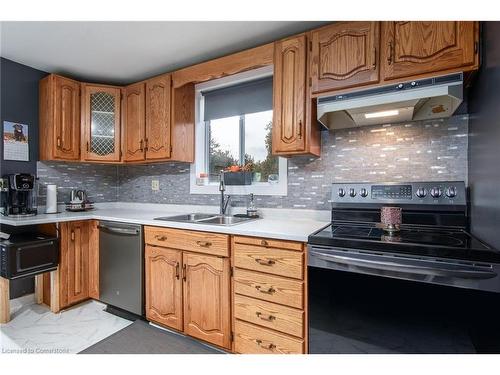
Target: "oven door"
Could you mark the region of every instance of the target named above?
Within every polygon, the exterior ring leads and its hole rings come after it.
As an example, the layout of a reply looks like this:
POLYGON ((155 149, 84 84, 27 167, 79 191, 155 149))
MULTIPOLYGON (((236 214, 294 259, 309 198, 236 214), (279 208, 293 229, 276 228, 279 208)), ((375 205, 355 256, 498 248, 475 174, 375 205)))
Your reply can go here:
POLYGON ((309 354, 384 354, 389 353, 452 354, 500 352, 500 343, 495 332, 500 328, 500 303, 498 265, 478 264, 438 259, 428 259, 317 246, 310 246, 308 256, 308 330, 309 354))
POLYGON ((364 251, 360 251, 352 249, 314 246, 309 246, 308 261, 309 266, 345 271, 428 283, 495 292, 500 292, 500 265, 495 264, 479 263, 441 258, 420 257, 416 256, 364 251))
POLYGON ((2 254, 4 266, 4 272, 6 278, 11 279, 16 279, 31 276, 54 270, 58 267, 59 252, 58 241, 53 240, 47 241, 38 241, 24 244, 14 245, 2 250, 2 254))

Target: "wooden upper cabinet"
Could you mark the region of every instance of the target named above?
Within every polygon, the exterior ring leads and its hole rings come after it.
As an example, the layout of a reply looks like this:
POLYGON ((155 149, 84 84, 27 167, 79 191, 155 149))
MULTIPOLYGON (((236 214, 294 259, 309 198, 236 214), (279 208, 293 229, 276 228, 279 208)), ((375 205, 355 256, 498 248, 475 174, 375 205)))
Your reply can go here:
POLYGON ((104 85, 82 84, 82 159, 86 161, 91 161, 114 162, 120 161, 120 141, 121 101, 121 88, 104 85))
POLYGON ((76 81, 52 74, 40 81, 39 101, 40 121, 40 160, 79 160, 80 156, 80 83, 76 81))
POLYGON ((183 256, 184 304, 184 333, 193 336, 222 347, 230 348, 230 272, 229 259, 186 252, 183 256))
POLYGON ((379 82, 379 66, 378 62, 380 27, 380 22, 338 22, 311 32, 310 36, 311 40, 310 47, 311 51, 310 60, 310 74, 313 94, 375 83, 379 82))
POLYGON ((273 152, 277 154, 289 152, 299 152, 305 150, 306 102, 306 38, 304 34, 299 37, 293 38, 275 43, 275 58, 273 90, 273 152))
POLYGON ((383 67, 383 75, 385 80, 419 75, 427 73, 439 72, 454 69, 455 71, 477 69, 478 65, 478 56, 477 51, 479 32, 479 26, 477 22, 459 21, 393 21, 382 23, 382 53, 381 60, 383 67))
POLYGON ((122 148, 123 154, 123 159, 125 162, 132 161, 141 161, 145 159, 145 83, 138 83, 126 87, 124 91, 124 123, 122 148))
POLYGON ((296 37, 289 38, 275 43, 273 90, 273 118, 272 141, 272 154, 282 156, 288 156, 306 154, 320 156, 320 132, 316 122, 315 99, 310 99, 310 91, 307 82, 307 47, 306 36, 303 34, 296 37))
POLYGON ((147 245, 145 251, 146 287, 146 317, 151 320, 178 330, 183 330, 182 317, 183 312, 182 303, 182 281, 180 276, 182 264, 182 251, 157 247, 147 245))
POLYGON ((146 144, 146 160, 169 159, 171 155, 171 75, 163 75, 146 81, 146 129, 145 127, 146 136, 145 140, 146 144))

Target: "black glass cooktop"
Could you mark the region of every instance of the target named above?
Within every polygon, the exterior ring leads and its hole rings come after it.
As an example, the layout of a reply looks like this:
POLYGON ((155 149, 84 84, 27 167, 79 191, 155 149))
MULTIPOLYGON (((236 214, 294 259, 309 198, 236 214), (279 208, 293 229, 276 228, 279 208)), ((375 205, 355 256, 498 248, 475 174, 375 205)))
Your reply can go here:
POLYGON ((398 232, 391 234, 372 224, 348 224, 334 223, 309 236, 308 244, 349 248, 364 250, 395 252, 399 253, 416 254, 457 259, 500 262, 500 252, 492 249, 463 230, 442 229, 413 226, 405 226, 398 232))

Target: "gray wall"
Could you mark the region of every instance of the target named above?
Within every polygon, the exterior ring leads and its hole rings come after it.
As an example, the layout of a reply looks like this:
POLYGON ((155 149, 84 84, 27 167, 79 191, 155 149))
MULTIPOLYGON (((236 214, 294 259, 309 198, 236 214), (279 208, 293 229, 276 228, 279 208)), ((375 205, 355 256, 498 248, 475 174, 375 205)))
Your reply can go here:
MULTIPOLYGON (((467 148, 468 116, 460 115, 449 119, 367 127, 322 133, 322 158, 297 157, 288 159, 288 196, 257 196, 258 207, 324 209, 329 210, 330 183, 342 181, 406 181, 439 180, 467 180, 467 148)), ((85 187, 95 201, 123 201, 153 203, 218 205, 218 195, 207 195, 189 194, 189 163, 173 163, 121 166, 63 163, 38 163, 39 175, 42 183, 56 183, 60 188, 59 201, 66 199, 70 188, 85 187), (152 178, 160 180, 160 191, 154 193, 151 189, 152 178)), ((245 205, 245 197, 233 197, 237 205, 245 205)))
POLYGON ((1 129, 3 135, 3 121, 11 121, 18 122, 29 125, 29 138, 30 158, 30 162, 16 161, 5 161, 3 158, 3 142, 0 142, 1 174, 16 173, 36 173, 36 161, 38 157, 38 88, 39 80, 48 74, 48 73, 20 64, 4 58, 0 58, 0 105, 1 129))
MULTIPOLYGON (((3 121, 14 121, 29 125, 28 134, 29 137, 30 161, 26 162, 22 161, 7 161, 3 159, 3 142, 0 142, 0 175, 12 173, 36 173, 36 162, 38 156, 38 84, 40 79, 47 75, 47 73, 12 61, 4 58, 0 58, 0 115, 1 125, 0 129, 3 135, 3 121)), ((15 298, 22 295, 33 292, 33 278, 27 278, 10 282, 10 288, 11 298, 15 298)))
POLYGON ((483 22, 482 39, 483 43, 482 60, 481 68, 469 97, 470 111, 469 148, 469 171, 471 210, 471 230, 475 235, 496 248, 500 250, 500 196, 499 192, 500 180, 500 42, 500 22, 483 22))

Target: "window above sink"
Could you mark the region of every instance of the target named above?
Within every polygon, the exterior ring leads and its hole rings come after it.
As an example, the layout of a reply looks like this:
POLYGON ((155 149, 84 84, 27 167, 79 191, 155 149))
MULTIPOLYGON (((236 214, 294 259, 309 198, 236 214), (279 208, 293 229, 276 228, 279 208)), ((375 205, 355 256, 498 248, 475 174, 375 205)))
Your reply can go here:
POLYGON ((287 195, 287 159, 271 155, 271 137, 273 113, 272 106, 272 66, 258 69, 203 83, 196 86, 196 124, 195 163, 191 165, 190 194, 219 194, 219 171, 233 165, 242 166, 249 163, 253 164, 252 175, 252 183, 248 185, 226 185, 226 194, 287 195))

